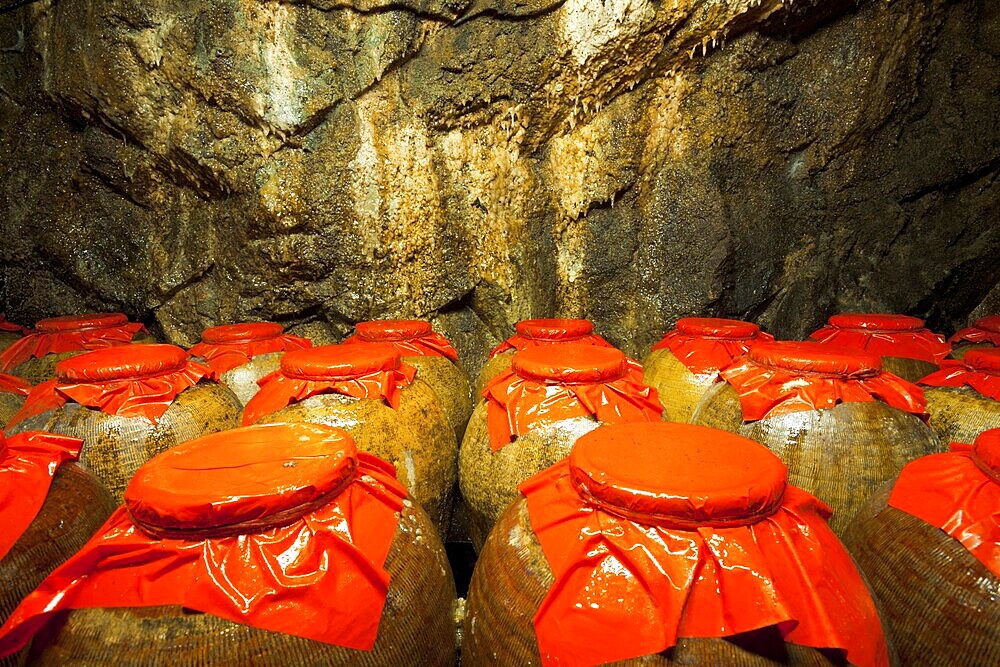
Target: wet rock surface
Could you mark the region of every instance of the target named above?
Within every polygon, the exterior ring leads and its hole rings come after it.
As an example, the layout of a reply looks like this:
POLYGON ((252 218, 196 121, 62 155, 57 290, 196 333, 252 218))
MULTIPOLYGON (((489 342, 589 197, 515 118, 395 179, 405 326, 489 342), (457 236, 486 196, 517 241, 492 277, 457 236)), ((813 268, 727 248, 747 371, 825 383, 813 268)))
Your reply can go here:
POLYGON ((1000 8, 986 0, 794 3, 771 0, 575 0, 516 3, 505 0, 330 0, 198 3, 187 0, 44 0, 19 6, 0 2, 0 311, 21 322, 81 309, 122 309, 178 344, 192 344, 205 326, 246 318, 270 318, 326 343, 345 336, 355 321, 388 316, 428 317, 453 340, 473 372, 518 318, 555 315, 592 317, 603 335, 638 356, 679 316, 706 313, 753 319, 780 336, 801 337, 836 310, 881 309, 928 316, 932 326, 949 332, 998 294, 1000 237, 1000 8))

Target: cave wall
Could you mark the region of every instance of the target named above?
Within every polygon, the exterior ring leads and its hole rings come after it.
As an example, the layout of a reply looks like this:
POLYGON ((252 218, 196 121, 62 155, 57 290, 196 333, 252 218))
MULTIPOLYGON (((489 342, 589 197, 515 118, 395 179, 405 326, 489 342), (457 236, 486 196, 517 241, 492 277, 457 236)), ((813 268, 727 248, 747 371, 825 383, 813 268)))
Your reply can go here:
POLYGON ((987 0, 796 1, 764 0, 314 0, 291 2, 267 0, 43 0, 20 6, 0 2, 0 200, 0 309, 21 322, 68 311, 121 309, 175 343, 188 345, 206 325, 248 318, 274 319, 322 342, 340 340, 357 320, 396 316, 431 317, 475 366, 519 318, 557 315, 591 317, 610 340, 639 355, 680 315, 707 314, 752 318, 780 336, 801 337, 837 310, 875 309, 919 314, 948 332, 998 298, 1000 235, 1000 6, 987 0))

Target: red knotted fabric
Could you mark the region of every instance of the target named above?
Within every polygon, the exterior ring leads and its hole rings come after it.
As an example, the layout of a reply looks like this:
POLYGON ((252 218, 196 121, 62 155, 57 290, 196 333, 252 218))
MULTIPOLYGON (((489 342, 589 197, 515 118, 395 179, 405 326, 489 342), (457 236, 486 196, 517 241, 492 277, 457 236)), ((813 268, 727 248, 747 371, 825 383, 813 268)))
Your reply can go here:
POLYGON ((818 343, 778 341, 759 344, 751 348, 748 354, 721 371, 720 376, 738 392, 744 420, 751 421, 799 411, 825 409, 841 403, 881 401, 927 420, 926 401, 921 388, 881 369, 881 359, 873 354, 833 349, 818 343))
POLYGON ((572 319, 557 319, 544 319, 526 320, 516 323, 515 328, 517 333, 494 348, 489 355, 491 358, 509 350, 524 350, 534 346, 571 342, 606 347, 613 347, 600 336, 593 333, 594 324, 588 320, 572 319))
POLYGON ((981 394, 994 400, 1000 401, 1000 348, 970 349, 962 361, 954 360, 944 360, 941 364, 941 370, 933 372, 919 381, 922 385, 942 387, 952 387, 969 386, 981 394))
POLYGON ((975 322, 973 326, 957 331, 948 341, 953 344, 960 341, 966 341, 974 343, 989 343, 995 346, 1000 346, 1000 315, 993 315, 981 319, 975 322))
POLYGON ((356 324, 356 334, 343 341, 343 345, 365 343, 375 343, 391 345, 402 356, 443 356, 453 361, 458 361, 458 353, 448 339, 440 333, 434 332, 430 323, 422 320, 376 320, 356 324))
POLYGON ((392 408, 398 408, 402 388, 411 384, 416 374, 416 368, 401 362, 399 353, 390 346, 374 344, 370 345, 333 345, 293 351, 283 355, 280 369, 259 381, 260 390, 244 408, 243 425, 252 424, 265 415, 275 412, 293 403, 322 393, 336 393, 352 397, 384 400, 392 408))
POLYGON ((914 317, 892 314, 844 314, 831 316, 826 325, 809 336, 820 343, 858 349, 881 357, 888 356, 915 359, 938 364, 951 352, 951 345, 940 335, 932 332, 924 326, 924 321, 914 317))
POLYGON ((249 427, 215 434, 184 443, 149 461, 138 472, 125 493, 125 503, 75 556, 54 572, 14 612, 0 631, 0 655, 18 651, 54 612, 66 609, 178 605, 258 628, 367 651, 375 642, 389 582, 384 564, 397 528, 406 493, 388 463, 357 451, 347 432, 318 425, 299 423, 249 427))
POLYGON ((893 507, 920 519, 940 529, 961 543, 996 576, 1000 578, 1000 429, 992 429, 979 435, 974 446, 952 443, 952 452, 928 455, 912 462, 905 467, 896 482, 888 502, 893 507))
POLYGON ((29 329, 15 323, 8 321, 3 314, 0 314, 0 331, 9 332, 28 333, 29 329))
POLYGON ((129 322, 123 313, 106 313, 72 316, 64 316, 40 320, 36 325, 36 330, 15 342, 0 354, 0 371, 6 372, 31 358, 52 354, 104 348, 129 344, 136 333, 144 329, 142 324, 129 322))
POLYGON ((515 353, 511 368, 494 378, 482 392, 487 404, 487 419, 491 450, 497 451, 517 437, 542 424, 578 417, 593 417, 603 423, 617 423, 634 421, 659 421, 663 409, 655 389, 641 383, 641 377, 634 373, 623 353, 615 348, 568 343, 557 347, 536 347, 515 353))
POLYGON ((786 469, 778 458, 752 440, 694 425, 658 423, 602 427, 580 438, 568 458, 521 484, 520 490, 526 498, 531 525, 556 579, 533 618, 543 665, 590 666, 658 653, 675 645, 678 637, 725 637, 775 625, 787 642, 811 647, 843 650, 850 663, 864 666, 888 664, 887 648, 874 604, 848 553, 825 522, 832 510, 810 494, 786 485, 786 469))
POLYGON ((41 432, 27 432, 5 438, 0 431, 0 519, 4 527, 0 534, 0 559, 4 558, 17 541, 34 520, 44 503, 54 475, 61 464, 78 459, 83 440, 77 438, 41 432))
POLYGON ((204 379, 214 377, 211 368, 190 359, 188 353, 179 347, 163 344, 139 344, 96 350, 63 360, 56 365, 57 378, 34 386, 21 409, 10 419, 9 426, 28 418, 61 407, 69 401, 110 414, 128 417, 140 417, 153 424, 157 423, 173 402, 177 395, 204 379))
POLYGON ((23 396, 28 396, 32 387, 28 381, 16 376, 0 373, 0 392, 17 394, 23 396))
POLYGON ((775 340, 773 336, 762 331, 754 324, 742 321, 717 318, 683 318, 677 321, 675 329, 667 333, 652 349, 667 349, 694 374, 708 374, 717 375, 719 370, 731 364, 733 360, 745 354, 751 346, 760 342, 767 342, 775 340))
POLYGON ((204 359, 217 375, 221 375, 248 362, 257 355, 301 349, 311 347, 312 343, 309 339, 286 334, 280 324, 263 322, 249 322, 208 328, 203 332, 201 341, 190 348, 190 354, 204 359))

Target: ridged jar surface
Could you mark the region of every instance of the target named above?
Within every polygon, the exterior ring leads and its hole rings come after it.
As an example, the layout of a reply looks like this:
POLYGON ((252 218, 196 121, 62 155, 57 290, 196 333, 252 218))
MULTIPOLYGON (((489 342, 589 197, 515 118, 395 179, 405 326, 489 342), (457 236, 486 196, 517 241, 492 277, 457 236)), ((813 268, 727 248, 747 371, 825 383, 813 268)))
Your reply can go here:
POLYGON ((669 349, 658 349, 651 352, 643 363, 643 375, 645 383, 657 389, 659 398, 664 407, 664 421, 686 423, 690 421, 699 402, 718 377, 718 372, 699 374, 692 373, 669 349))
POLYGON ((453 487, 457 479, 457 446, 453 432, 433 390, 418 378, 410 386, 402 387, 399 407, 394 409, 380 399, 360 399, 332 393, 313 396, 261 418, 257 423, 308 422, 343 428, 352 435, 359 450, 367 452, 391 462, 396 468, 397 477, 411 495, 427 512, 442 536, 448 535, 453 487))
MULTIPOLYGON (((33 357, 16 366, 8 372, 13 375, 24 378, 34 385, 56 378, 55 366, 61 361, 93 350, 80 350, 78 351, 44 355, 40 357, 33 357)), ((158 342, 155 338, 148 334, 141 331, 135 334, 131 342, 133 344, 149 344, 158 342)))
POLYGON ((984 431, 994 428, 1000 428, 1000 402, 983 395, 969 387, 933 387, 925 386, 923 389, 928 402, 928 411, 931 415, 930 424, 945 444, 952 442, 973 443, 978 435, 984 431))
POLYGON ((939 366, 933 363, 921 360, 899 357, 881 356, 883 369, 888 372, 896 375, 912 383, 916 383, 921 379, 929 374, 938 370, 939 366))
POLYGON ((902 664, 932 667, 971 666, 994 666, 1000 664, 1000 580, 959 542, 941 530, 913 516, 887 505, 893 484, 889 483, 879 490, 861 510, 844 536, 844 542, 878 598, 885 628, 891 635, 902 664))
POLYGON ((877 401, 843 403, 827 409, 800 411, 744 423, 738 393, 730 385, 720 382, 707 393, 695 413, 692 423, 717 428, 745 436, 763 444, 780 457, 788 468, 788 483, 814 494, 836 510, 829 523, 836 534, 842 535, 863 503, 885 482, 896 477, 907 463, 922 456, 945 450, 936 434, 916 416, 877 401))
POLYGON ((4 429, 10 419, 21 407, 24 403, 25 397, 18 394, 5 392, 0 392, 0 430, 4 429))
POLYGON ((172 404, 154 425, 142 417, 127 417, 110 414, 74 403, 67 403, 61 407, 24 420, 7 429, 9 434, 38 430, 77 437, 84 440, 80 460, 110 492, 116 503, 122 502, 125 488, 140 466, 154 456, 176 445, 201 436, 239 426, 242 407, 234 394, 228 388, 213 382, 201 382, 177 395, 172 404))
MULTIPOLYGON (((467 667, 503 666, 518 667, 539 666, 541 662, 533 621, 534 615, 554 581, 554 577, 531 527, 526 502, 522 499, 511 505, 501 517, 484 545, 471 582, 463 629, 462 666, 467 667)), ((822 666, 842 664, 837 661, 838 654, 786 643, 774 628, 769 628, 727 639, 705 638, 680 638, 673 649, 665 652, 609 664, 624 666, 653 665, 724 666, 745 667, 771 665, 822 666)))
POLYGON ((403 362, 417 368, 417 377, 424 381, 435 393, 455 434, 456 442, 461 441, 473 410, 473 406, 469 379, 464 371, 457 364, 446 357, 429 355, 403 356, 403 362))
POLYGON ((33 664, 44 665, 158 666, 185 667, 220 665, 251 665, 281 667, 333 665, 365 667, 394 667, 406 665, 454 666, 456 653, 453 614, 455 587, 443 547, 425 513, 412 503, 404 509, 384 566, 391 578, 374 648, 367 652, 261 629, 178 607, 163 607, 73 610, 50 637, 37 637, 31 649, 33 664))

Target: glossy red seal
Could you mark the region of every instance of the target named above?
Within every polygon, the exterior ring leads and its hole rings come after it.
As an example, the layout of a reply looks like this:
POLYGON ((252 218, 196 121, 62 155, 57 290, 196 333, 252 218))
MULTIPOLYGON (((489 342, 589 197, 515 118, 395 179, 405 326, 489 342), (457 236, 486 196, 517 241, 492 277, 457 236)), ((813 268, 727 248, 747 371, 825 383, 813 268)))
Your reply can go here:
POLYGON ((13 322, 8 321, 3 314, 0 314, 0 331, 5 332, 28 333, 29 329, 13 322))
POLYGON ((24 379, 16 376, 0 373, 0 392, 17 394, 25 397, 29 394, 32 387, 31 383, 24 379))
POLYGON ((962 329, 955 333, 948 341, 953 344, 962 341, 966 341, 974 343, 989 343, 995 346, 1000 346, 1000 314, 979 319, 972 327, 962 329))
POLYGON ((775 340, 772 335, 763 332, 753 323, 736 320, 716 318, 697 318, 692 317, 679 319, 675 328, 666 334, 652 349, 667 349, 694 374, 710 373, 716 376, 720 369, 730 365, 732 361, 746 353, 753 344, 775 340))
POLYGON ((940 335, 934 333, 925 327, 923 320, 906 315, 865 313, 867 314, 843 314, 831 316, 826 325, 809 336, 820 343, 858 349, 875 355, 916 359, 936 364, 940 363, 951 351, 951 345, 940 335))
POLYGON ((920 380, 918 384, 940 387, 953 387, 968 386, 984 396, 1000 402, 1000 348, 976 348, 968 351, 963 360, 944 360, 941 365, 941 370, 933 372, 920 380))
POLYGON ((422 320, 374 320, 356 324, 356 334, 343 341, 343 344, 377 343, 391 345, 402 357, 411 356, 443 356, 453 361, 457 361, 458 353, 448 339, 440 333, 434 332, 430 323, 422 320))
POLYGON ((588 320, 576 319, 555 319, 546 319, 523 320, 515 325, 516 334, 494 348, 490 354, 490 358, 509 350, 522 350, 536 346, 570 342, 607 347, 612 346, 601 337, 593 333, 594 327, 593 323, 588 320))
POLYGON ((54 612, 66 609, 178 605, 263 629, 363 650, 374 646, 389 583, 384 564, 397 527, 406 494, 388 463, 356 451, 351 437, 342 430, 300 422, 235 429, 186 442, 150 460, 139 471, 125 493, 125 503, 75 556, 51 574, 14 612, 0 631, 0 656, 20 649, 54 612))
POLYGON ((533 618, 543 665, 590 666, 659 653, 675 645, 679 637, 725 637, 775 625, 788 642, 818 648, 843 650, 850 664, 888 665, 886 644, 874 604, 848 553, 825 522, 831 510, 813 496, 786 484, 786 469, 779 459, 759 444, 736 435, 694 425, 660 423, 605 426, 580 437, 568 458, 523 483, 520 489, 527 500, 530 523, 556 579, 533 618))
POLYGON ((312 343, 309 339, 286 334, 280 324, 265 322, 248 322, 207 328, 202 334, 202 341, 191 347, 189 351, 191 355, 204 359, 217 375, 221 375, 237 367, 247 363, 256 356, 311 347, 312 343))
POLYGON ((53 354, 99 349, 128 344, 137 332, 144 329, 143 325, 129 322, 123 313, 104 313, 102 314, 72 315, 40 320, 36 325, 36 330, 16 341, 0 354, 0 371, 7 372, 30 358, 53 354))

